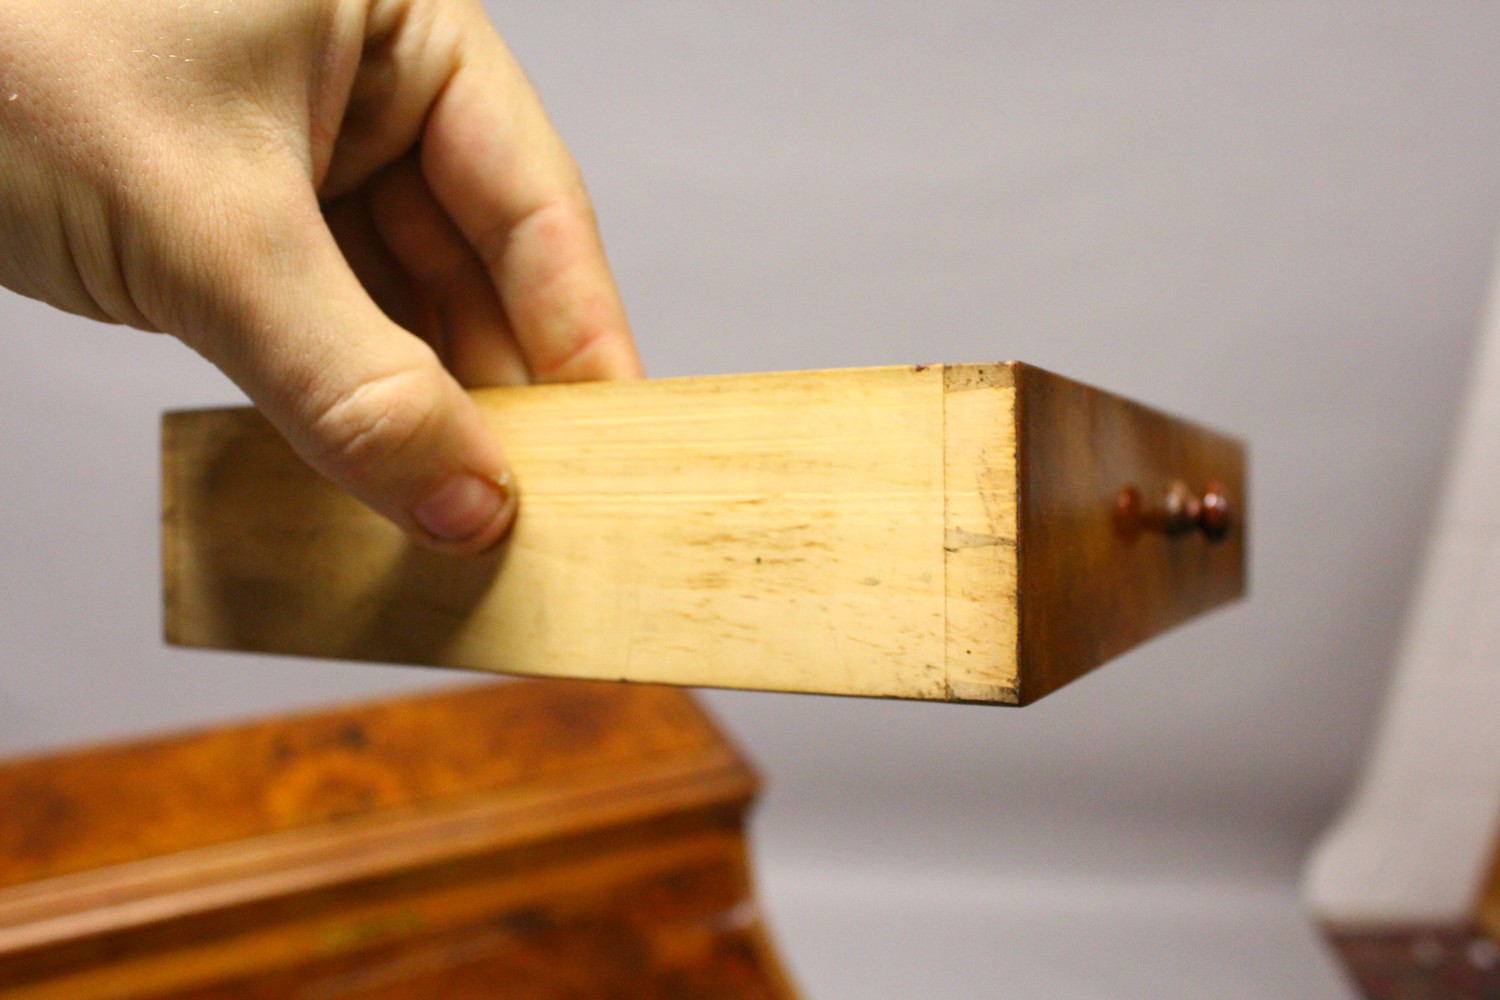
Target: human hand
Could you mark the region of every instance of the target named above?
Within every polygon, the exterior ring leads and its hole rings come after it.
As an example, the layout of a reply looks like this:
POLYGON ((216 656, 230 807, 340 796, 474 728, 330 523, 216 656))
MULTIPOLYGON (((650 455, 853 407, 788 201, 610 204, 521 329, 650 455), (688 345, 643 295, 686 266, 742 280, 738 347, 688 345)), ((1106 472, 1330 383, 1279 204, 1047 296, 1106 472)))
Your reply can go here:
POLYGON ((577 168, 476 0, 0 0, 0 284, 77 314, 176 335, 230 375, 312 466, 429 545, 470 554, 493 545, 513 520, 516 493, 499 450, 461 386, 637 376, 641 369, 577 168))

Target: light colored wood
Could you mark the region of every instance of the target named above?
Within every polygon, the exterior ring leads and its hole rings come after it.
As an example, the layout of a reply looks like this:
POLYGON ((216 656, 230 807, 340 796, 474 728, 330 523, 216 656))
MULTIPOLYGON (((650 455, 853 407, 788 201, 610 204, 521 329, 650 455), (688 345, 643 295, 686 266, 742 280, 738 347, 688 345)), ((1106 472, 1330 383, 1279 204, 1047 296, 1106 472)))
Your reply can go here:
POLYGON ((167 638, 177 644, 568 677, 1001 704, 1028 704, 1159 632, 1242 594, 1245 586, 1245 448, 1232 438, 1021 363, 785 373, 484 390, 474 397, 513 462, 523 493, 513 535, 493 555, 469 560, 433 555, 309 471, 258 415, 246 410, 169 414, 164 425, 164 579, 167 638), (1233 513, 1224 534, 1121 530, 1115 501, 1127 486, 1157 504, 1173 484, 1199 492, 1212 483, 1227 491, 1233 513))
POLYGON ((170 642, 187 645, 426 664, 514 673, 905 698, 1004 701, 1015 699, 1015 390, 1008 365, 904 367, 483 390, 473 394, 515 468, 522 491, 521 515, 509 541, 493 556, 467 561, 428 554, 305 468, 260 417, 246 410, 169 414, 164 424, 166 628, 170 642))
POLYGON ((1017 588, 1016 422, 1014 377, 1007 365, 946 366, 944 373, 945 548, 946 682, 950 697, 965 701, 1010 703, 1018 701, 1016 596, 1017 588))

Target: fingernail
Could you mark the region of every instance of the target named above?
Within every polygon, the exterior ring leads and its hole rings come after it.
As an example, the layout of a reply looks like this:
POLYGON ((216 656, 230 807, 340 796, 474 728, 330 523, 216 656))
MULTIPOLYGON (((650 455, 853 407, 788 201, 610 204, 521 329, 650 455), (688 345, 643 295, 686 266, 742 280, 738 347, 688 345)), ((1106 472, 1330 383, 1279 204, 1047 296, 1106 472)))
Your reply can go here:
POLYGON ((509 475, 504 475, 498 480, 488 480, 466 472, 452 479, 411 510, 413 518, 434 539, 445 542, 461 542, 484 533, 504 511, 510 502, 509 475))

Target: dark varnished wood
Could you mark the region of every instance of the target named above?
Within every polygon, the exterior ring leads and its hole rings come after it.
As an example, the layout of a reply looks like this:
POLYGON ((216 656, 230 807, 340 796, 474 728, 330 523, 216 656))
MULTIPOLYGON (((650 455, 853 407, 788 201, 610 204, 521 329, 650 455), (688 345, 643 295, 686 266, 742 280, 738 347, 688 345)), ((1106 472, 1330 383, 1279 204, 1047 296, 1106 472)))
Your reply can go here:
POLYGON ((792 998, 754 906, 742 828, 755 777, 687 696, 666 689, 553 681, 513 683, 0 765, 0 995, 18 998, 358 997, 507 997, 792 998))
POLYGON ((1489 1000, 1500 995, 1500 951, 1483 937, 1483 932, 1466 924, 1324 927, 1324 935, 1359 990, 1359 995, 1370 1000, 1489 1000))
POLYGON ((1193 616, 1242 595, 1245 589, 1246 518, 1245 451, 1239 441, 1136 403, 1024 364, 1016 364, 1018 440, 1019 690, 1021 703, 1032 702, 1133 646, 1193 616), (1231 507, 1220 537, 1212 538, 1200 530, 1151 530, 1150 523, 1122 530, 1117 514, 1121 490, 1135 488, 1148 511, 1166 498, 1176 482, 1200 492, 1211 483, 1220 485, 1231 507))
POLYGON ((1478 896, 1475 913, 1476 923, 1496 946, 1500 948, 1500 838, 1497 838, 1486 878, 1478 896))

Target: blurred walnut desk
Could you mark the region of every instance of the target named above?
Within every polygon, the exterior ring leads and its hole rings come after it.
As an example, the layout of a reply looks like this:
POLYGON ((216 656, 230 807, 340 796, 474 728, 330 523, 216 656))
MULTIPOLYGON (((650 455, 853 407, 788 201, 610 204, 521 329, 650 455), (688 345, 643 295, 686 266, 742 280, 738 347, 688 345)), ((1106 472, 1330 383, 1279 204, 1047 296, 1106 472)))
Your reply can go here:
POLYGON ((0 994, 11 1000, 246 998, 633 998, 637 1000, 778 1000, 795 997, 764 932, 747 874, 744 820, 757 786, 751 770, 686 693, 663 688, 548 681, 509 683, 0 764, 0 994))

